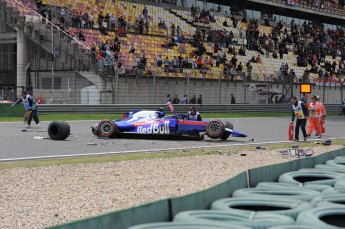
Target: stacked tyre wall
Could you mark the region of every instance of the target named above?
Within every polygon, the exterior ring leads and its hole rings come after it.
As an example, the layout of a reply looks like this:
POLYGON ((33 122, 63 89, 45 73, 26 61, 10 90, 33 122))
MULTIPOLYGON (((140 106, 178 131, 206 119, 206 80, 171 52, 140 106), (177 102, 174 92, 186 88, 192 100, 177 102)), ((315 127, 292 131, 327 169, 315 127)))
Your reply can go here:
POLYGON ((120 211, 94 217, 58 226, 51 227, 57 229, 74 229, 109 228, 123 229, 127 228, 134 229, 153 229, 157 228, 166 229, 205 229, 230 228, 239 229, 250 228, 259 229, 270 228, 274 229, 293 228, 307 229, 312 228, 345 228, 345 148, 313 157, 300 159, 284 163, 261 167, 245 171, 222 183, 205 190, 180 197, 167 199, 120 211))

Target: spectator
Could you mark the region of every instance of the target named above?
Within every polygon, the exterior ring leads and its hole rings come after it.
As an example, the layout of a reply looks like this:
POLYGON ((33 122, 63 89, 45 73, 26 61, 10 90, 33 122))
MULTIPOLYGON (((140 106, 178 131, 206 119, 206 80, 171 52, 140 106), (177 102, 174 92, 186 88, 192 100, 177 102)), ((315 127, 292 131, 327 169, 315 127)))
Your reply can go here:
POLYGON ((89 22, 88 24, 90 29, 93 29, 94 25, 94 16, 92 11, 88 18, 89 22))
POLYGON ((255 60, 257 61, 254 63, 262 63, 262 60, 260 55, 258 55, 255 60))
POLYGON ((189 104, 196 104, 197 102, 196 95, 192 95, 194 96, 190 99, 189 104))
POLYGON ((165 103, 169 103, 170 102, 171 103, 172 102, 170 94, 167 94, 165 101, 165 103))
POLYGON ((99 15, 98 16, 98 22, 99 28, 103 27, 104 16, 103 15, 103 11, 100 11, 99 15))
POLYGON ((246 81, 249 82, 251 81, 251 76, 253 67, 252 66, 250 61, 249 61, 246 66, 247 68, 247 72, 246 81))
POLYGON ((243 66, 241 61, 237 67, 237 72, 238 76, 243 77, 243 66))
POLYGON ((110 25, 110 16, 108 12, 104 18, 104 22, 106 23, 106 27, 109 31, 110 25))
POLYGON ((133 74, 135 70, 136 72, 135 71, 136 75, 138 72, 140 61, 141 60, 138 55, 134 58, 133 69, 132 67, 132 72, 133 74))
POLYGON ((163 63, 162 57, 160 54, 157 58, 156 62, 158 67, 161 68, 163 63))
POLYGON ((179 46, 179 52, 182 54, 186 54, 186 48, 184 43, 181 43, 179 46))
POLYGON ((78 34, 80 42, 81 41, 85 41, 85 37, 82 31, 81 30, 78 34))
POLYGON ((236 100, 232 92, 231 95, 231 104, 235 104, 236 102, 236 100))
POLYGON ((181 34, 181 30, 179 26, 176 27, 176 31, 178 38, 181 34))
POLYGON ((150 20, 146 19, 144 25, 146 30, 146 34, 148 34, 149 28, 150 26, 149 21, 150 20))
POLYGON ((188 99, 187 95, 184 95, 183 99, 181 100, 181 104, 188 104, 188 99))
POLYGON ((174 38, 175 36, 175 31, 176 29, 175 24, 172 24, 170 28, 171 30, 171 37, 174 38))
POLYGON ((148 11, 146 6, 145 6, 142 13, 143 13, 144 19, 147 20, 148 18, 148 11))
POLYGON ((135 49, 133 43, 131 43, 131 45, 129 47, 129 53, 133 53, 134 54, 135 53, 135 49))
POLYGON ((170 67, 170 62, 167 56, 164 61, 164 71, 167 72, 169 71, 170 67))
POLYGON ((63 26, 65 22, 65 16, 66 14, 65 9, 62 9, 60 13, 60 21, 63 26))
POLYGON ((103 62, 102 53, 99 49, 96 53, 97 56, 98 66, 99 71, 102 71, 103 69, 103 62))
POLYGON ((147 61, 146 56, 145 58, 145 54, 143 54, 142 58, 140 60, 140 65, 139 63, 140 68, 141 68, 145 69, 147 61))
POLYGON ((113 29, 115 32, 116 22, 116 17, 112 14, 110 18, 110 23, 111 27, 110 25, 112 31, 113 29))
POLYGON ((119 36, 122 37, 126 37, 126 31, 124 26, 122 26, 119 32, 119 36))
POLYGON ((199 95, 199 97, 197 101, 197 104, 201 105, 201 107, 203 103, 202 96, 203 95, 199 95))
POLYGON ((175 95, 175 96, 172 103, 175 104, 180 104, 180 98, 179 100, 178 95, 175 95))

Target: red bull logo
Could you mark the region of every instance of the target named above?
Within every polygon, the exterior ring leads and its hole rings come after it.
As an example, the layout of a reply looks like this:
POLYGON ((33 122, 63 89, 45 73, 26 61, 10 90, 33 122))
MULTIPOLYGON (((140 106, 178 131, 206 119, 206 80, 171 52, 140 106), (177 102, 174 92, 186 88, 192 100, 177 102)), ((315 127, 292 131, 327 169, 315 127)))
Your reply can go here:
POLYGON ((169 123, 171 122, 167 121, 166 120, 162 126, 159 126, 159 124, 152 124, 149 126, 148 127, 138 126, 137 131, 138 133, 153 134, 170 134, 169 123))

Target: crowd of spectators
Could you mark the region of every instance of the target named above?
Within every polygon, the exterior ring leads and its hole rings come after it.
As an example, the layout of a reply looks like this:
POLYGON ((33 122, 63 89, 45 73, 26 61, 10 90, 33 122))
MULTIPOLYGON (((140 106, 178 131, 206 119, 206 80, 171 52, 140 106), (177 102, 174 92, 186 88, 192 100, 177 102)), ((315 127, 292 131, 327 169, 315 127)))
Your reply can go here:
MULTIPOLYGON (((232 15, 231 19, 226 19, 223 23, 224 29, 214 30, 202 28, 197 29, 191 41, 186 40, 179 25, 173 24, 167 28, 165 21, 153 22, 158 24, 158 28, 169 29, 169 37, 161 46, 168 49, 177 47, 180 55, 173 58, 158 56, 156 61, 158 68, 162 68, 166 72, 183 72, 183 69, 191 69, 210 70, 216 67, 224 66, 222 77, 233 79, 236 75, 241 77, 245 75, 247 80, 251 80, 251 73, 253 65, 262 63, 262 57, 267 58, 271 56, 276 59, 283 59, 285 54, 292 51, 297 56, 296 61, 298 67, 308 67, 302 77, 298 76, 302 82, 308 82, 310 73, 317 74, 320 78, 339 77, 345 73, 345 35, 343 29, 338 28, 334 30, 326 29, 324 25, 305 21, 300 27, 292 20, 289 26, 280 21, 273 22, 267 15, 263 16, 261 21, 256 19, 247 19, 245 14, 241 21, 247 24, 246 31, 239 30, 239 34, 237 38, 227 27, 237 28, 238 20, 232 15), (247 50, 252 50, 258 53, 245 63, 247 72, 243 74, 243 64, 237 61, 236 55, 245 56, 247 50), (238 51, 236 47, 238 38, 245 38, 247 42, 245 46, 241 46, 238 51), (213 43, 213 53, 207 53, 204 42, 213 43), (260 32, 260 24, 271 27, 271 32, 265 33, 260 32), (185 42, 190 42, 194 49, 191 53, 187 53, 185 42), (335 61, 336 55, 341 57, 339 64, 335 61), (332 61, 326 60, 326 56, 332 56, 332 61), (189 54, 183 59, 183 54, 189 54)), ((72 27, 83 28, 95 28, 96 24, 101 33, 107 35, 109 30, 117 31, 119 37, 126 36, 128 29, 133 29, 135 33, 141 34, 148 33, 151 26, 147 8, 145 7, 134 23, 130 25, 123 16, 117 16, 100 11, 97 16, 76 10, 68 11, 63 8, 60 12, 60 28, 75 39, 67 42, 85 41, 85 36, 81 30, 73 34, 64 26, 68 17, 72 27)), ((95 54, 94 59, 99 61, 99 69, 102 70, 101 61, 103 59, 103 65, 107 66, 111 59, 117 65, 121 48, 120 40, 116 36, 113 41, 92 45, 91 49, 95 54)), ((207 10, 192 6, 191 14, 194 21, 204 23, 215 23, 214 16, 207 10)), ((290 81, 296 79, 296 73, 284 65, 277 74, 276 81, 290 81)), ((45 6, 38 0, 37 5, 38 12, 44 17, 51 20, 53 14, 51 7, 45 6)), ((142 67, 144 57, 137 57, 133 43, 128 52, 134 54, 133 70, 142 67)))

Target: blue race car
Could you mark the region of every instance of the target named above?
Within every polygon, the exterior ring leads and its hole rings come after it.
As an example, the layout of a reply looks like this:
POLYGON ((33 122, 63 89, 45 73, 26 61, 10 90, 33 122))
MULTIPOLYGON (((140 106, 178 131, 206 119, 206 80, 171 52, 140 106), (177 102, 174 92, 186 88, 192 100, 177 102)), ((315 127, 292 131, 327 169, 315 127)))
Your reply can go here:
POLYGON ((123 119, 114 121, 110 120, 103 120, 91 127, 94 135, 101 137, 115 138, 125 133, 148 135, 191 137, 198 139, 203 139, 205 132, 208 138, 225 140, 229 138, 231 135, 235 137, 247 137, 246 135, 239 132, 234 131, 231 123, 227 122, 223 123, 221 120, 203 121, 196 121, 186 120, 186 115, 179 115, 165 116, 164 111, 157 111, 135 110, 124 114, 123 119))

